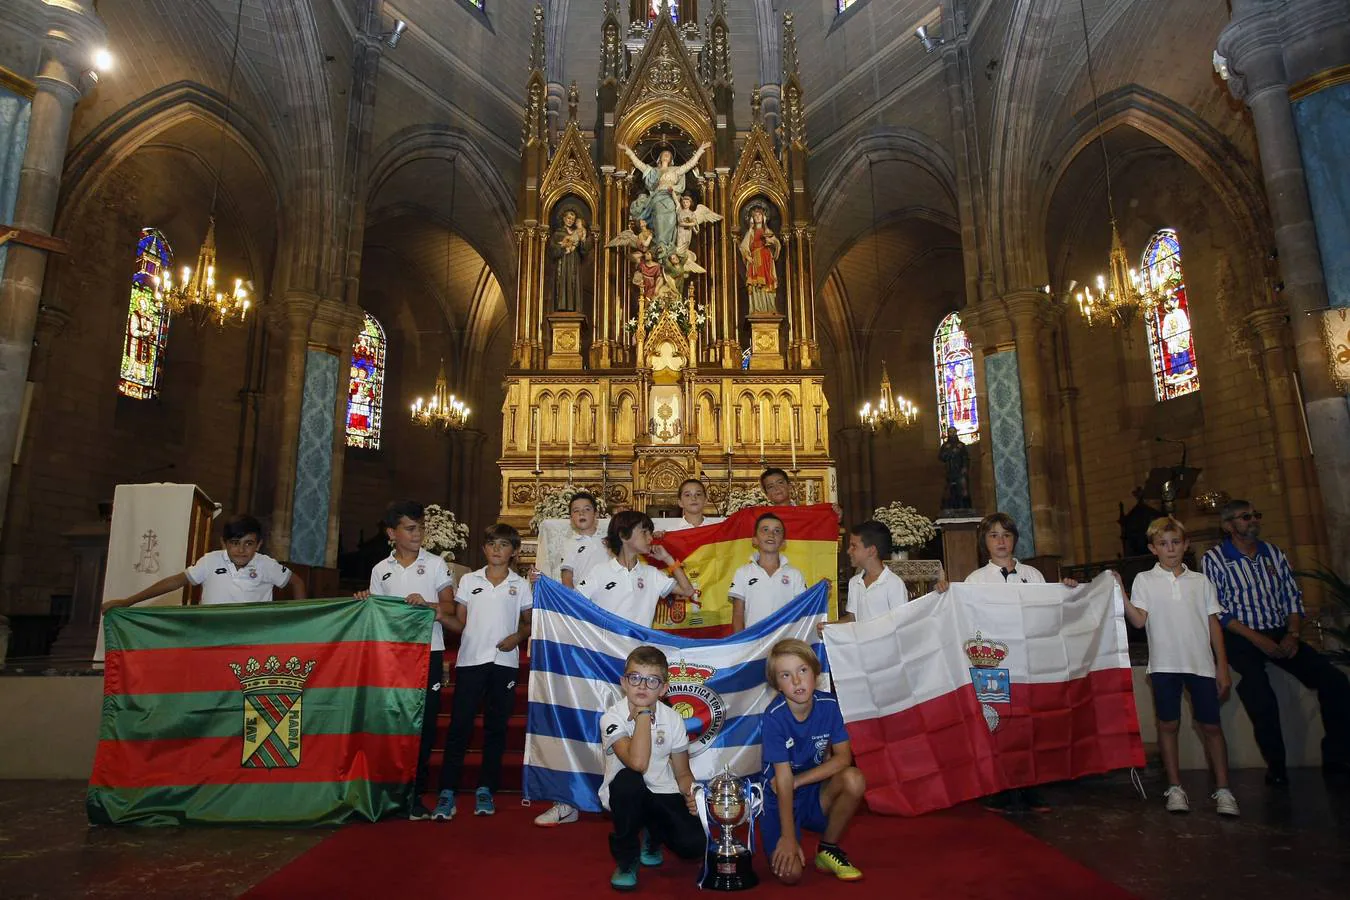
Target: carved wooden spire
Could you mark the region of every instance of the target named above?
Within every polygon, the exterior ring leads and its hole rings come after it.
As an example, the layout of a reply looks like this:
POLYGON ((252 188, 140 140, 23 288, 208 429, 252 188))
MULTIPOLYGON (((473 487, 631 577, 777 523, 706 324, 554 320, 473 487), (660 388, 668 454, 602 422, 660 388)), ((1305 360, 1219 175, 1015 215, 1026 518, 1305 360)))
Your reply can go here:
POLYGON ((793 13, 786 12, 784 18, 782 70, 783 74, 781 120, 784 144, 799 149, 805 148, 806 137, 803 96, 799 74, 799 66, 793 13))

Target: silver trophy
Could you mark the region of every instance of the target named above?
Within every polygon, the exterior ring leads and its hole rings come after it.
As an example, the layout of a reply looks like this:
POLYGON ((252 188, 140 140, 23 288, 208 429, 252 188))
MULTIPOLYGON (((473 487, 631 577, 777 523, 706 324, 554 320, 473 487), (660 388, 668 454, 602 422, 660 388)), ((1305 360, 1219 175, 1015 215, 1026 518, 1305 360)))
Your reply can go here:
POLYGON ((761 785, 733 776, 728 770, 716 776, 706 784, 697 784, 694 789, 700 819, 710 842, 700 883, 700 888, 724 891, 735 891, 753 888, 759 881, 753 870, 753 844, 754 818, 760 813, 763 803, 763 791, 761 785), (735 828, 748 823, 747 847, 735 839, 735 828), (709 819, 718 825, 718 838, 714 841, 709 819))

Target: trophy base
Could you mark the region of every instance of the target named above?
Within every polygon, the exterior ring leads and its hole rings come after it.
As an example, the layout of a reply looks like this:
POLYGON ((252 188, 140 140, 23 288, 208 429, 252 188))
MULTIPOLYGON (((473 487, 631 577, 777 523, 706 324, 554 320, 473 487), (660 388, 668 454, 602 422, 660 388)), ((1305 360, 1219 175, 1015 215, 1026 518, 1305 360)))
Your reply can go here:
POLYGON ((753 869, 753 854, 747 851, 733 856, 722 856, 715 849, 707 852, 706 865, 706 874, 700 882, 700 889, 722 891, 738 891, 751 889, 757 885, 759 880, 753 869))

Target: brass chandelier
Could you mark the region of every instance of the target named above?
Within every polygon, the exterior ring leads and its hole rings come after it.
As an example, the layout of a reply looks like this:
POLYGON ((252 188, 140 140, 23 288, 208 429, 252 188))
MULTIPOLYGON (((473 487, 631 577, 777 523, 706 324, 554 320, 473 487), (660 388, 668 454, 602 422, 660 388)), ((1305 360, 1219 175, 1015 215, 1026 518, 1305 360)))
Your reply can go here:
POLYGON ((444 363, 442 358, 431 401, 425 402, 420 396, 411 406, 411 416, 413 423, 424 427, 439 428, 443 431, 462 430, 466 425, 471 411, 465 403, 449 392, 444 363))
POLYGON ((251 283, 241 278, 233 278, 233 288, 228 291, 217 290, 217 281, 228 283, 230 279, 218 279, 216 272, 215 211, 225 159, 225 137, 230 117, 232 88, 236 72, 242 21, 243 0, 239 1, 236 15, 235 32, 219 142, 219 164, 216 169, 206 235, 199 251, 195 270, 187 265, 182 268, 180 281, 175 282, 171 271, 167 270, 154 278, 155 297, 175 316, 187 312, 198 326, 212 320, 219 327, 229 324, 243 324, 251 305, 250 297, 251 283))
POLYGON ((879 397, 875 406, 870 402, 866 403, 860 411, 860 423, 867 429, 874 432, 883 429, 888 433, 898 428, 903 429, 911 427, 917 422, 919 413, 917 406, 902 396, 898 398, 894 396, 885 361, 882 361, 882 371, 879 397))
POLYGON ((1087 71, 1098 135, 1097 139, 1102 151, 1108 212, 1111 229, 1111 248, 1108 261, 1108 274, 1096 277, 1096 290, 1086 285, 1075 297, 1081 315, 1089 327, 1102 324, 1122 329, 1128 338, 1131 328, 1140 315, 1157 310, 1165 295, 1148 285, 1138 272, 1130 266, 1128 256, 1120 236, 1114 211, 1110 162, 1103 129, 1083 0, 1079 1, 1085 48, 1087 71))

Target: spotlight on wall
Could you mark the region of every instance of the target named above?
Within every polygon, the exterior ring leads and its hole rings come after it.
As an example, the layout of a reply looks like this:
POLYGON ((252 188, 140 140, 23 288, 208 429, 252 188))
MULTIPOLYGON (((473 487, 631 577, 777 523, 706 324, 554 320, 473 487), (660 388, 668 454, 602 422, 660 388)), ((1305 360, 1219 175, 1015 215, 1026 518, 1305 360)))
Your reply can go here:
POLYGON ((928 33, 926 26, 922 25, 916 28, 915 35, 924 47, 926 52, 930 53, 945 43, 944 39, 931 37, 928 33))
POLYGON ((93 53, 93 66, 95 71, 100 72, 110 71, 114 65, 114 58, 108 49, 104 48, 100 48, 93 53))
POLYGON ((392 30, 381 35, 382 40, 391 49, 395 49, 398 45, 403 35, 407 28, 407 22, 402 19, 396 19, 392 30))
POLYGON ((1212 54, 1212 64, 1214 72, 1219 75, 1220 78, 1225 81, 1229 80, 1230 74, 1227 59, 1216 50, 1212 54))

